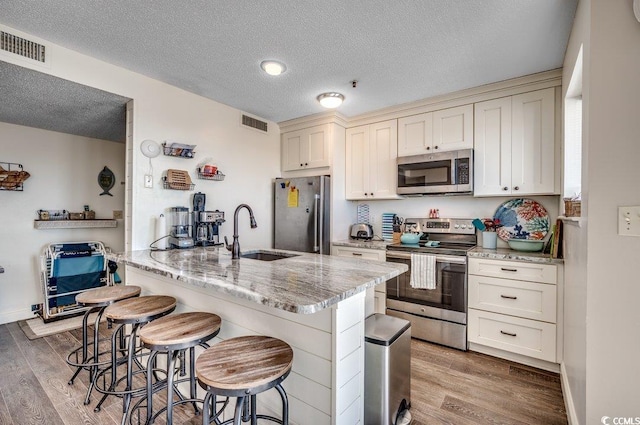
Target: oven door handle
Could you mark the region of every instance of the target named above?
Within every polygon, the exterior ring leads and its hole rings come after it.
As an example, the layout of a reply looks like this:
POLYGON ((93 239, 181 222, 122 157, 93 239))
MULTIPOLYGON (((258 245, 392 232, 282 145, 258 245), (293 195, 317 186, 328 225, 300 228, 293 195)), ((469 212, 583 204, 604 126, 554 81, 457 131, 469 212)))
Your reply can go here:
MULTIPOLYGON (((459 264, 467 264, 466 256, 444 256, 436 255, 436 262, 443 262, 459 264)), ((405 253, 386 251, 386 259, 411 259, 411 253, 405 253)))

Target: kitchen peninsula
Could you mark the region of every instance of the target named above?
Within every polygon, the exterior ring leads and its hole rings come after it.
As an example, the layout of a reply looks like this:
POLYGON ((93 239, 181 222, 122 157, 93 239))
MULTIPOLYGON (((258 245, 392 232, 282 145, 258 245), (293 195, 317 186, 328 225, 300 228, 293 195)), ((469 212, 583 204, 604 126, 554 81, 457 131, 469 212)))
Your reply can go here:
MULTIPOLYGON (((178 298, 179 310, 210 311, 223 317, 220 339, 250 334, 263 334, 282 339, 294 347, 293 371, 283 384, 289 397, 291 422, 295 424, 354 424, 363 422, 364 390, 364 342, 365 290, 407 271, 407 265, 287 251, 244 251, 244 255, 254 253, 292 255, 275 261, 263 261, 249 258, 231 259, 231 253, 219 248, 197 248, 186 250, 155 251, 147 250, 110 255, 110 259, 126 266, 126 283, 142 286, 144 294, 169 295, 178 298)), ((260 396, 259 407, 274 406, 273 412, 279 415, 280 403, 278 394, 268 392, 260 396)))

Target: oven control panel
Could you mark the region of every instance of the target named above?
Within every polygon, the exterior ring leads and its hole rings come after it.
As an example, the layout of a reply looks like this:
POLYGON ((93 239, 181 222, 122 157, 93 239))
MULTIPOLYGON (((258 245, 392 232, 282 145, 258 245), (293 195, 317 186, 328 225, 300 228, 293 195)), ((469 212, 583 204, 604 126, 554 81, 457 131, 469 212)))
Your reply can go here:
POLYGON ((417 223, 420 227, 419 231, 429 233, 442 233, 465 234, 475 234, 475 228, 472 222, 472 219, 462 218, 439 218, 435 219, 427 218, 408 218, 404 221, 407 223, 417 223))

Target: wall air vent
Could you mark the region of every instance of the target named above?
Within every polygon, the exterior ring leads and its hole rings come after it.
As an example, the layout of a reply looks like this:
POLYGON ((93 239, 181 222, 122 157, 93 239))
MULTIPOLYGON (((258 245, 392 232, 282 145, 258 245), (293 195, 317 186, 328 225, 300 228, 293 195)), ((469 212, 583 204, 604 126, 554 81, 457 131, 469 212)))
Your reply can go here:
POLYGON ((245 126, 264 132, 268 132, 267 124, 268 126, 267 122, 262 121, 252 117, 242 114, 242 125, 245 126))
POLYGON ((9 33, 4 31, 0 31, 0 50, 21 56, 28 59, 36 61, 41 63, 45 63, 45 46, 43 45, 15 35, 9 33))

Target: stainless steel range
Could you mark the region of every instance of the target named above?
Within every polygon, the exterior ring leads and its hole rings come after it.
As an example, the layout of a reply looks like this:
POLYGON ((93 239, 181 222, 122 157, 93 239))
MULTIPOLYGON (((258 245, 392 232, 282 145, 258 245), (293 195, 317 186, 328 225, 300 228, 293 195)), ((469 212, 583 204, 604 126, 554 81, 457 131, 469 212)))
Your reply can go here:
POLYGON ((412 227, 423 233, 418 244, 392 244, 387 246, 386 261, 408 264, 409 271, 387 282, 387 314, 411 321, 413 337, 463 350, 467 350, 467 251, 475 247, 477 242, 475 230, 471 219, 430 219, 426 218, 412 219, 408 218, 405 222, 406 229, 412 227), (426 270, 412 270, 412 254, 423 254, 435 256, 435 289, 415 288, 411 286, 411 273, 426 273, 426 270))

